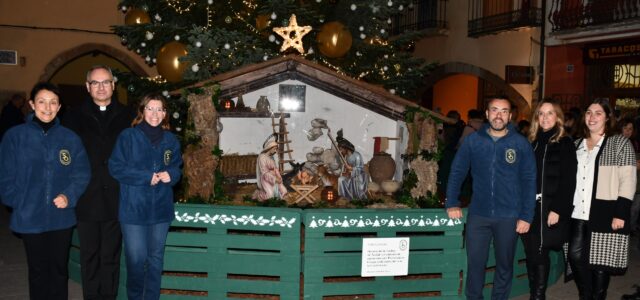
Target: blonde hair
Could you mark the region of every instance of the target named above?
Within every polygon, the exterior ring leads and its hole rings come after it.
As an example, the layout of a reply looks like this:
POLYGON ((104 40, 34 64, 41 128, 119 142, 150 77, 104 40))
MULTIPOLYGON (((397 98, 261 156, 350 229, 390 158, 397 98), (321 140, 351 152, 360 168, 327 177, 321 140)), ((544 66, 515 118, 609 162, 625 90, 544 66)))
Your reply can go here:
POLYGON ((543 99, 536 107, 532 115, 531 125, 528 136, 528 141, 533 142, 536 138, 537 134, 540 127, 539 123, 538 118, 542 105, 547 104, 547 103, 552 105, 554 112, 556 116, 556 122, 555 127, 558 131, 548 140, 551 142, 558 142, 562 137, 567 136, 564 126, 564 114, 560 105, 556 102, 550 99, 543 99))

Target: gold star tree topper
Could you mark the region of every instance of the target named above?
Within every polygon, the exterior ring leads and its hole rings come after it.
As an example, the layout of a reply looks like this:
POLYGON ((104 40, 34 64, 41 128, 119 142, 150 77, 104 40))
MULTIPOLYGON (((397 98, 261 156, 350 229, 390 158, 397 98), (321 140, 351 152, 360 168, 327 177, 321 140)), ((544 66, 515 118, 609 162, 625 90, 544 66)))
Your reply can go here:
POLYGON ((289 25, 286 27, 279 27, 273 28, 273 31, 280 35, 284 40, 280 50, 282 53, 286 50, 291 47, 295 48, 299 53, 304 54, 304 49, 302 43, 302 39, 305 35, 311 31, 312 27, 310 26, 298 26, 297 20, 295 14, 292 14, 289 20, 289 25))

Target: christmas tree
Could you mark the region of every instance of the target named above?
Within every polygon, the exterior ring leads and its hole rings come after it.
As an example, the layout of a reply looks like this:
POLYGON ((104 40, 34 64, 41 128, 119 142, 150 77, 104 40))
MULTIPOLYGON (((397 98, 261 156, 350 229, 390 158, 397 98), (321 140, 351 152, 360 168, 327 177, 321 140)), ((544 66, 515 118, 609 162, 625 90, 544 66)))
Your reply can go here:
POLYGON ((118 7, 125 15, 125 25, 112 27, 127 47, 144 58, 148 64, 157 66, 159 74, 166 80, 142 80, 126 74, 118 74, 119 79, 128 84, 133 95, 138 95, 146 90, 172 89, 250 64, 293 53, 301 55, 307 59, 329 67, 340 73, 374 84, 383 86, 391 92, 409 99, 415 98, 424 76, 435 66, 415 57, 411 53, 414 41, 421 36, 416 32, 405 32, 395 36, 390 36, 393 19, 406 10, 413 9, 411 0, 206 0, 123 0, 118 7))

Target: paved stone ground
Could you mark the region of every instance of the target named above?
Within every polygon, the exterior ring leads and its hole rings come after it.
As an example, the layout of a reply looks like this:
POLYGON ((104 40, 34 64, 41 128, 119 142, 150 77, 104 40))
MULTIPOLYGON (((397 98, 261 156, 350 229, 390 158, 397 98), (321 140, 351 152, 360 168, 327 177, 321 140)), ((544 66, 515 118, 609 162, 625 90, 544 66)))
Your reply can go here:
MULTIPOLYGON (((23 247, 21 240, 12 233, 8 227, 9 214, 4 207, 0 207, 0 300, 19 300, 28 299, 27 265, 23 247)), ((630 254, 630 266, 628 271, 625 276, 618 276, 612 277, 609 289, 608 299, 620 299, 623 294, 627 294, 633 292, 632 284, 640 284, 640 250, 638 250, 638 238, 636 235, 632 240, 630 254)), ((565 283, 561 280, 548 288, 547 299, 552 300, 565 300, 578 299, 577 290, 573 282, 565 283)), ((74 300, 82 300, 82 295, 81 287, 77 282, 69 281, 69 299, 74 300)), ((512 299, 517 300, 525 300, 529 298, 527 294, 512 299)))
MULTIPOLYGON (((636 284, 640 285, 640 251, 638 248, 638 236, 632 236, 631 240, 629 260, 630 260, 628 271, 624 276, 612 276, 608 290, 607 299, 621 299, 622 295, 636 292, 632 285, 636 284)), ((549 287, 547 293, 547 300, 567 300, 578 299, 578 294, 577 289, 573 281, 566 283, 563 282, 563 277, 557 283, 549 287)), ((524 295, 511 299, 518 300, 525 300, 529 299, 529 295, 524 295)))

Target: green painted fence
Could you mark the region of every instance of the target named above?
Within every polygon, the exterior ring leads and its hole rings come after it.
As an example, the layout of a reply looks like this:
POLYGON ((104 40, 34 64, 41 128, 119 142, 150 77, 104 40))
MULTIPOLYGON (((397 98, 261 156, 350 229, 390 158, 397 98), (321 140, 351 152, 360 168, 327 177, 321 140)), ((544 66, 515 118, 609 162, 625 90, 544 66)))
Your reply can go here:
MULTIPOLYGON (((230 299, 239 298, 250 299, 270 297, 284 300, 291 299, 299 299, 301 264, 300 241, 301 211, 297 209, 211 206, 207 205, 176 205, 176 217, 170 229, 165 250, 164 269, 162 281, 163 299, 230 299)), ((72 278, 79 281, 78 249, 73 248, 71 262, 72 278)), ((122 268, 119 295, 119 299, 126 299, 126 269, 123 256, 121 262, 122 268)))
POLYGON ((332 296, 371 297, 375 299, 390 299, 396 297, 410 297, 414 299, 458 299, 462 287, 461 280, 465 266, 462 234, 464 227, 460 220, 449 220, 443 209, 431 210, 368 210, 308 210, 304 212, 305 238, 304 260, 303 264, 304 276, 304 299, 321 299, 332 296), (409 275, 398 277, 389 276, 360 278, 362 242, 363 237, 410 237, 409 275))
MULTIPOLYGON (((162 299, 324 299, 386 299, 399 298, 422 299, 464 299, 464 283, 466 268, 466 256, 463 236, 464 220, 449 220, 443 209, 386 210, 353 209, 301 210, 295 209, 178 204, 167 242, 162 286, 163 290, 162 299), (368 237, 410 237, 409 276, 360 278, 362 239, 368 237)), ((528 294, 528 284, 521 243, 518 242, 512 296, 528 294)), ((80 281, 78 238, 74 235, 70 258, 70 275, 73 280, 80 281)), ((550 283, 556 282, 562 271, 563 261, 560 255, 553 253, 550 283)), ((126 299, 126 270, 122 257, 119 299, 126 299)), ((490 295, 494 262, 492 252, 487 268, 486 295, 490 295)))

